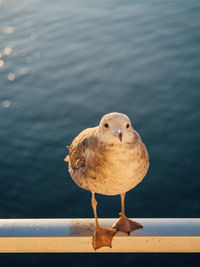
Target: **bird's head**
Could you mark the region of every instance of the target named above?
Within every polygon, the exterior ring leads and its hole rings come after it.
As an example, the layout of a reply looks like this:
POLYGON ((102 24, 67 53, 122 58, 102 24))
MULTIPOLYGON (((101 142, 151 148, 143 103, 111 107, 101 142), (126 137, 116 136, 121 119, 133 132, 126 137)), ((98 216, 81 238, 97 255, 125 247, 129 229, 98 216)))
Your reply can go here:
POLYGON ((97 132, 97 137, 98 137, 100 141, 108 143, 116 144, 117 143, 129 143, 133 142, 136 133, 132 127, 131 122, 127 115, 121 113, 113 112, 114 113, 110 113, 103 116, 99 124, 97 132))

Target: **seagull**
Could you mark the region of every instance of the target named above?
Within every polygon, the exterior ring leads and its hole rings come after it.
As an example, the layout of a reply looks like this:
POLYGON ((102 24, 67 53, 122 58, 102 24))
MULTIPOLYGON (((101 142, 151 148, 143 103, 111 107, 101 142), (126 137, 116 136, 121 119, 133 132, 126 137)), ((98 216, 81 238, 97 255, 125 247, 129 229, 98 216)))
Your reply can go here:
POLYGON ((144 227, 137 222, 128 219, 125 214, 125 194, 143 180, 149 168, 149 158, 147 150, 139 135, 133 127, 130 120, 127 115, 116 112, 106 114, 102 117, 98 126, 92 128, 88 128, 84 130, 73 140, 71 145, 66 147, 69 149, 69 155, 66 156, 65 161, 69 163, 69 172, 72 178, 78 186, 92 192, 91 202, 95 218, 96 228, 93 236, 92 245, 95 250, 105 246, 111 247, 112 240, 117 231, 121 231, 128 234, 133 231, 144 227), (95 198, 95 193, 112 196, 117 195, 121 195, 121 209, 120 216, 116 223, 110 228, 101 228, 98 222, 97 211, 97 202, 95 198))

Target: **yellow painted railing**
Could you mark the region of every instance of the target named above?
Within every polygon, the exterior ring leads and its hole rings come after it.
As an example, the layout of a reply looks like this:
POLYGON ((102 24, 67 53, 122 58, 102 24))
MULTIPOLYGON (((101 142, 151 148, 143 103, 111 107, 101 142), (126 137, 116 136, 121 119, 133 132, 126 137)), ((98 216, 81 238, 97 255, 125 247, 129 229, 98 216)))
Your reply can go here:
MULTIPOLYGON (((155 252, 200 252, 200 219, 134 219, 142 224, 144 228, 133 232, 128 237, 126 234, 118 232, 115 236, 112 243, 112 248, 105 247, 95 251, 92 247, 92 237, 95 226, 94 219, 0 219, 0 253, 24 253, 37 252, 41 253, 70 252, 155 252)), ((117 219, 99 219, 99 222, 102 227, 111 227, 117 219)))

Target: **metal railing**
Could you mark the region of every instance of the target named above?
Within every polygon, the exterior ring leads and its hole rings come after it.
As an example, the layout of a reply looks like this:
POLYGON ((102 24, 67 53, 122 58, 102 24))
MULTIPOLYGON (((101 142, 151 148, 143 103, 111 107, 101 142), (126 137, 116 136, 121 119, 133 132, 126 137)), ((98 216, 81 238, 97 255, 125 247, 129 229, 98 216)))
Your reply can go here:
MULTIPOLYGON (((92 244, 92 236, 95 228, 94 219, 0 219, 0 253, 32 253, 79 252, 200 252, 200 219, 152 219, 134 219, 143 225, 143 229, 140 229, 133 232, 128 236, 126 234, 119 232, 115 235, 112 244, 112 248, 105 247, 94 251, 92 244)), ((117 219, 99 219, 99 222, 102 227, 111 227, 117 219)))

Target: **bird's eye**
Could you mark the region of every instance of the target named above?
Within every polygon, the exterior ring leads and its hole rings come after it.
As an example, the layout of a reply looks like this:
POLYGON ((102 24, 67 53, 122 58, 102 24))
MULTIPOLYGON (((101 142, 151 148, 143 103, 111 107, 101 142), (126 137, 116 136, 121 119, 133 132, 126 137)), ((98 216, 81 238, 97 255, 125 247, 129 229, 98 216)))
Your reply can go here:
POLYGON ((104 124, 105 128, 108 128, 109 127, 108 123, 106 123, 104 124))
POLYGON ((128 125, 127 123, 126 128, 129 128, 129 124, 128 125))

